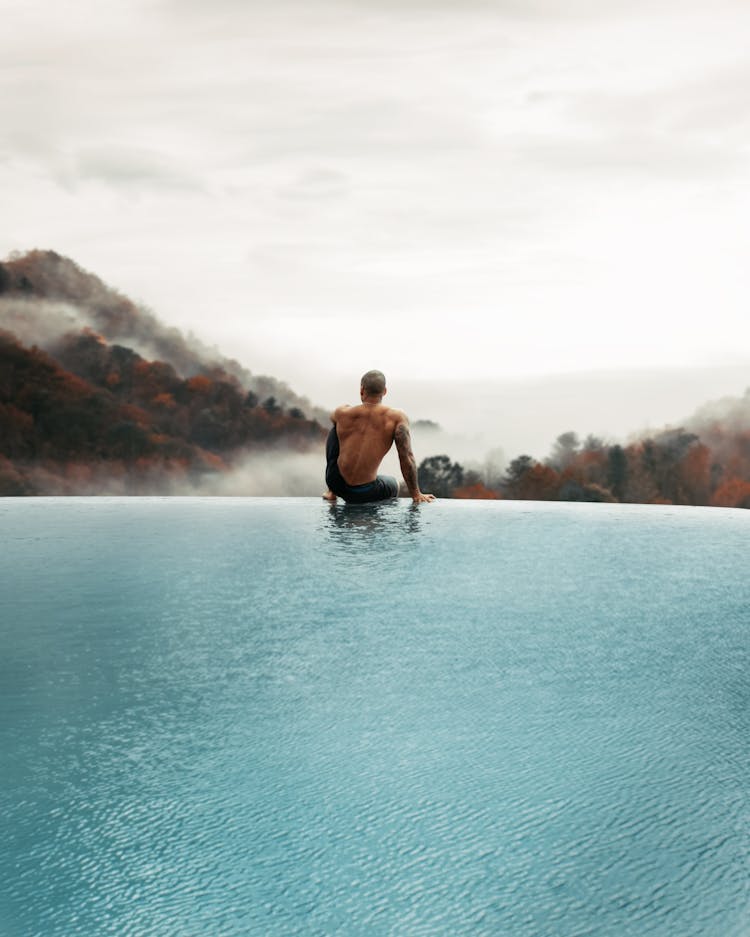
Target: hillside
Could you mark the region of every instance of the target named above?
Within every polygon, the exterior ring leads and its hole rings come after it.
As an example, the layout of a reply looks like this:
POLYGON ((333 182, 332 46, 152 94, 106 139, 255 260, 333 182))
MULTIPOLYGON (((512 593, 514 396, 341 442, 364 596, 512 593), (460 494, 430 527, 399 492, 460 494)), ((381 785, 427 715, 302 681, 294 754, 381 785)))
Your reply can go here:
POLYGON ((192 335, 186 337, 178 329, 164 325, 152 312, 103 283, 97 276, 80 268, 75 262, 52 251, 35 250, 0 263, 0 328, 12 333, 25 345, 36 345, 54 355, 63 336, 89 329, 110 343, 128 347, 146 359, 170 364, 181 378, 199 375, 232 377, 262 400, 272 397, 284 408, 296 408, 327 425, 328 412, 295 393, 287 384, 272 377, 254 374, 234 359, 227 358, 192 335))
POLYGON ((320 448, 324 428, 300 408, 310 402, 296 396, 287 386, 270 378, 255 378, 235 362, 212 355, 205 347, 187 339, 67 260, 54 254, 35 252, 0 266, 0 495, 102 493, 106 492, 155 493, 197 489, 207 476, 228 472, 251 453, 278 450, 299 452, 320 448), (159 359, 149 359, 130 346, 111 340, 116 337, 159 353, 159 359))

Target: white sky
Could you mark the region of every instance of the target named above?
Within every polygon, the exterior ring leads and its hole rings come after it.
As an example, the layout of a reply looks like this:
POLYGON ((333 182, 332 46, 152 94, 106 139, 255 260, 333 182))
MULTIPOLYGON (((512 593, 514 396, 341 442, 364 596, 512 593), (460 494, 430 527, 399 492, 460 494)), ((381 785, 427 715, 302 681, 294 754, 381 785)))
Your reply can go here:
POLYGON ((394 396, 398 382, 535 380, 593 370, 726 369, 750 363, 750 263, 750 5, 744 0, 454 0, 256 0, 69 0, 0 0, 0 255, 36 247, 56 249, 155 311, 163 319, 218 345, 256 372, 273 373, 326 406, 339 403, 340 388, 371 366, 387 371, 394 396))

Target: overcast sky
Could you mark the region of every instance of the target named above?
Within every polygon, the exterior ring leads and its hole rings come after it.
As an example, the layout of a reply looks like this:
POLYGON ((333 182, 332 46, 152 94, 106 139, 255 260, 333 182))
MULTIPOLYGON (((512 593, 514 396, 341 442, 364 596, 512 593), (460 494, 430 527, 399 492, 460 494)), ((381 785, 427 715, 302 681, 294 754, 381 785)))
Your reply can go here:
POLYGON ((750 5, 744 0, 486 0, 272 0, 129 0, 3 1, 0 40, 0 255, 39 246, 68 255, 169 322, 212 342, 257 372, 271 372, 328 406, 365 369, 376 365, 397 381, 544 379, 551 375, 615 369, 729 374, 750 361, 750 263, 750 5))

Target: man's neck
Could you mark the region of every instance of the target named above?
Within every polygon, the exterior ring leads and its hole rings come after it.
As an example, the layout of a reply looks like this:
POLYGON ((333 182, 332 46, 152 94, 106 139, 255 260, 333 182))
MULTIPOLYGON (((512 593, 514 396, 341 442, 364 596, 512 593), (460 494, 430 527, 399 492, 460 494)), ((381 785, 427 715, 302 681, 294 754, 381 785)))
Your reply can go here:
POLYGON ((363 405, 372 406, 378 405, 382 403, 382 396, 363 396, 361 399, 363 405))

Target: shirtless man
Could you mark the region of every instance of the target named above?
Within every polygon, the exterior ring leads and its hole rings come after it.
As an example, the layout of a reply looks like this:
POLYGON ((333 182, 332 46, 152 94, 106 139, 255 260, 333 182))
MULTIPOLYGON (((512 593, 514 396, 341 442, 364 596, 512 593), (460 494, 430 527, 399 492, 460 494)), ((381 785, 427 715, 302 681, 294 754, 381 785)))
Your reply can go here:
POLYGON ((381 402, 386 392, 385 376, 379 371, 371 370, 362 377, 360 391, 361 404, 353 407, 346 405, 338 407, 331 416, 334 425, 328 437, 326 452, 327 459, 326 478, 328 490, 322 497, 334 503, 338 495, 350 503, 364 503, 398 497, 398 482, 394 477, 377 475, 380 463, 395 441, 404 480, 414 503, 434 501, 434 495, 422 493, 418 485, 416 461, 412 451, 408 419, 402 411, 390 408, 381 402))

